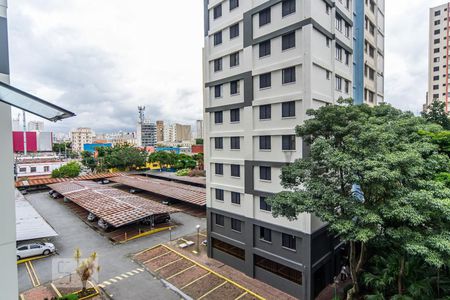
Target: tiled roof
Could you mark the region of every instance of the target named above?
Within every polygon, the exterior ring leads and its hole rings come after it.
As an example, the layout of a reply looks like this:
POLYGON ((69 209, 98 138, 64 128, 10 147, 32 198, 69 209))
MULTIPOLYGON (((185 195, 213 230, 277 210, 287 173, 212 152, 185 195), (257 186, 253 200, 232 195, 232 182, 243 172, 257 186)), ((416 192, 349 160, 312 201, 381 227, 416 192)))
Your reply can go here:
POLYGON ((91 174, 78 177, 74 178, 31 178, 27 180, 23 181, 16 181, 16 187, 29 187, 43 185, 47 185, 62 182, 73 181, 88 180, 92 180, 103 179, 111 177, 120 176, 126 175, 128 173, 123 172, 119 172, 117 173, 109 173, 91 174))
POLYGON ((206 189, 201 187, 192 186, 171 181, 157 179, 140 176, 120 176, 116 177, 110 178, 111 181, 123 184, 135 188, 153 193, 182 201, 201 206, 206 205, 206 189))
POLYGON ((170 172, 149 171, 144 173, 147 175, 153 177, 167 179, 173 180, 181 182, 184 182, 188 184, 192 183, 204 186, 206 186, 206 177, 197 177, 181 176, 177 176, 176 173, 170 172))
POLYGON ((153 201, 113 188, 101 185, 88 181, 82 181, 76 182, 75 181, 52 184, 49 187, 88 211, 103 219, 108 223, 115 227, 119 227, 153 215, 178 212, 179 210, 163 204, 153 201))

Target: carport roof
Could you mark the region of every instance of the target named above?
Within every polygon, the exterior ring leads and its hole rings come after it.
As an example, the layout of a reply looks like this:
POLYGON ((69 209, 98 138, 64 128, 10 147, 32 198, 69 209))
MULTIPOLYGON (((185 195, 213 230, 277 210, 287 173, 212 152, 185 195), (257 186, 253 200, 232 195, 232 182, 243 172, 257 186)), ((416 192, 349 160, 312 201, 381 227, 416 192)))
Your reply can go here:
POLYGON ((178 200, 201 206, 206 206, 206 190, 205 188, 188 185, 171 181, 163 180, 152 178, 148 178, 140 176, 122 176, 110 178, 111 181, 123 184, 135 188, 153 193, 178 200))
POLYGON ((103 186, 93 182, 80 181, 78 182, 67 182, 48 185, 49 187, 88 211, 103 219, 108 223, 115 227, 119 227, 139 220, 143 218, 158 214, 178 212, 180 210, 134 195, 130 194, 114 188, 103 186))

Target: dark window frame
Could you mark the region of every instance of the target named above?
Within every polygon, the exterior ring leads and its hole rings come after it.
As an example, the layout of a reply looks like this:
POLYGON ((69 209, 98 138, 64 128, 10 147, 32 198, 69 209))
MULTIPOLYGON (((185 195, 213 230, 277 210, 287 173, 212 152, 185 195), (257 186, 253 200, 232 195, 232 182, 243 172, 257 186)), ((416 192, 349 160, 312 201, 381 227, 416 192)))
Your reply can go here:
POLYGON ((217 124, 223 124, 223 111, 216 111, 218 112, 214 112, 214 123, 217 124))
POLYGON ((271 23, 271 7, 269 7, 259 12, 259 27, 261 27, 270 23, 271 23))
POLYGON ((263 136, 259 136, 259 150, 265 150, 263 151, 271 150, 271 137, 270 135, 267 135, 263 136))
POLYGON ((229 27, 230 39, 230 40, 235 38, 239 37, 240 33, 240 27, 239 23, 235 23, 237 24, 234 24, 229 27))
POLYGON ((222 44, 223 41, 222 36, 222 31, 220 31, 215 33, 214 34, 214 46, 218 46, 218 45, 222 44))
POLYGON ((229 3, 229 9, 231 12, 234 8, 235 9, 239 7, 239 0, 230 0, 229 3))
POLYGON ((241 167, 240 165, 232 164, 230 166, 230 171, 231 177, 235 177, 240 178, 241 176, 240 171, 241 167))
POLYGON ((259 79, 260 89, 264 89, 271 88, 272 84, 271 83, 271 72, 267 72, 269 73, 260 74, 259 77, 259 79))
POLYGON ((215 20, 221 17, 222 15, 222 5, 221 3, 219 4, 214 7, 213 8, 213 19, 215 20))
POLYGON ((241 203, 241 194, 236 192, 231 192, 231 203, 233 204, 240 205, 241 203))
POLYGON ((269 205, 266 201, 267 198, 265 197, 260 197, 260 206, 259 204, 260 210, 269 212, 273 210, 272 209, 271 205, 269 205))
POLYGON ((224 216, 219 214, 215 214, 215 225, 217 225, 223 227, 225 226, 225 218, 224 216))
POLYGON ((223 137, 216 137, 214 138, 215 142, 215 150, 223 150, 223 137))
POLYGON ((292 235, 284 233, 282 233, 282 247, 292 250, 296 250, 297 249, 296 244, 296 237, 292 235))
POLYGON ((242 221, 237 219, 231 218, 231 228, 232 230, 240 233, 241 231, 242 233, 242 221))
POLYGON ((272 230, 268 228, 260 226, 259 238, 260 240, 265 242, 272 243, 272 230))
POLYGON ((283 135, 282 138, 282 150, 285 151, 295 151, 296 149, 296 136, 294 135, 283 135))
POLYGON ((283 102, 282 105, 282 118, 288 118, 295 117, 296 115, 296 105, 295 101, 290 101, 288 102, 283 102))
POLYGON ((282 51, 283 51, 297 47, 296 46, 296 31, 293 31, 282 36, 282 51))
POLYGON ((271 41, 270 39, 259 43, 259 58, 261 58, 266 57, 271 55, 271 41))
POLYGON ((259 175, 260 180, 269 181, 273 180, 272 179, 272 176, 271 171, 272 173, 272 168, 268 166, 261 166, 259 167, 260 171, 260 177, 259 175))
POLYGON ((235 95, 239 95, 240 93, 240 80, 234 80, 236 81, 231 81, 230 84, 230 95, 234 96, 235 95))
POLYGON ((230 149, 233 150, 240 150, 240 137, 230 137, 230 149))
POLYGON ((296 0, 285 0, 283 1, 282 2, 282 17, 285 17, 292 14, 296 12, 296 0))
POLYGON ((215 200, 222 201, 224 201, 224 190, 222 189, 215 189, 215 200))
POLYGON ((239 66, 240 62, 239 52, 235 52, 235 53, 230 54, 230 68, 232 68, 238 66, 239 66))
POLYGON ((271 118, 271 104, 266 104, 268 105, 263 105, 259 106, 259 119, 262 120, 270 120, 271 118))
POLYGON ((292 67, 287 67, 289 68, 282 69, 282 84, 291 84, 296 82, 296 67, 294 66, 292 67))
POLYGON ((215 175, 224 175, 224 167, 222 163, 215 163, 215 175))

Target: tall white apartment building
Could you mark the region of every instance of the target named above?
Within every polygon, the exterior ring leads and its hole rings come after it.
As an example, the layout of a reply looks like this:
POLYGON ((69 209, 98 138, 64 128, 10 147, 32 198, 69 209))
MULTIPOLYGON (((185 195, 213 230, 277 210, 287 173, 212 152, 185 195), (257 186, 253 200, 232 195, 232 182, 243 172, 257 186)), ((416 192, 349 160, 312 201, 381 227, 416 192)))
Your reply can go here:
POLYGON ((203 137, 203 120, 196 120, 196 133, 195 138, 200 139, 204 138, 203 137))
POLYGON ((72 150, 78 152, 84 151, 83 150, 84 143, 85 144, 92 144, 95 134, 92 130, 91 128, 79 128, 72 130, 70 133, 70 137, 72 144, 72 150))
POLYGON ((450 43, 449 39, 450 13, 450 2, 430 9, 429 42, 429 63, 428 88, 427 101, 426 105, 429 105, 435 99, 445 102, 447 112, 449 109, 449 98, 450 94, 449 85, 449 67, 450 43))
POLYGON ((356 103, 376 104, 383 101, 384 1, 326 0, 204 0, 205 21, 204 70, 204 112, 205 162, 207 177, 208 255, 242 271, 250 276, 266 282, 301 299, 313 299, 339 273, 342 253, 339 241, 328 233, 326 225, 310 214, 301 214, 296 221, 273 217, 266 198, 282 190, 279 177, 282 167, 308 154, 308 147, 295 133, 295 127, 305 120, 307 110, 335 103, 340 98, 353 97, 356 103))

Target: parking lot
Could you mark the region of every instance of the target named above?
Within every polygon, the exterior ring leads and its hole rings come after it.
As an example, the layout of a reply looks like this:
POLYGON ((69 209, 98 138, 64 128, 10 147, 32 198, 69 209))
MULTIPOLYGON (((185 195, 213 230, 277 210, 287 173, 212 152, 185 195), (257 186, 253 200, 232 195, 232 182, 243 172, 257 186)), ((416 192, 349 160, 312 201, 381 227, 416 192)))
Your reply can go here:
MULTIPOLYGON (((99 234, 89 226, 75 214, 61 201, 57 201, 49 197, 47 192, 27 194, 27 199, 55 230, 60 235, 51 240, 58 250, 58 254, 53 256, 33 261, 29 264, 18 264, 19 278, 19 291, 24 292, 32 287, 52 280, 52 263, 61 258, 72 258, 75 249, 80 248, 83 256, 88 256, 93 252, 97 252, 100 269, 100 273, 97 282, 102 284, 106 292, 114 299, 159 299, 179 299, 178 295, 164 286, 160 281, 149 274, 132 261, 131 254, 168 241, 170 232, 164 231, 123 244, 114 244, 106 237, 99 234)), ((170 233, 173 239, 195 232, 195 226, 199 223, 202 229, 206 228, 206 219, 180 212, 172 215, 173 221, 180 225, 174 228, 170 233)))

